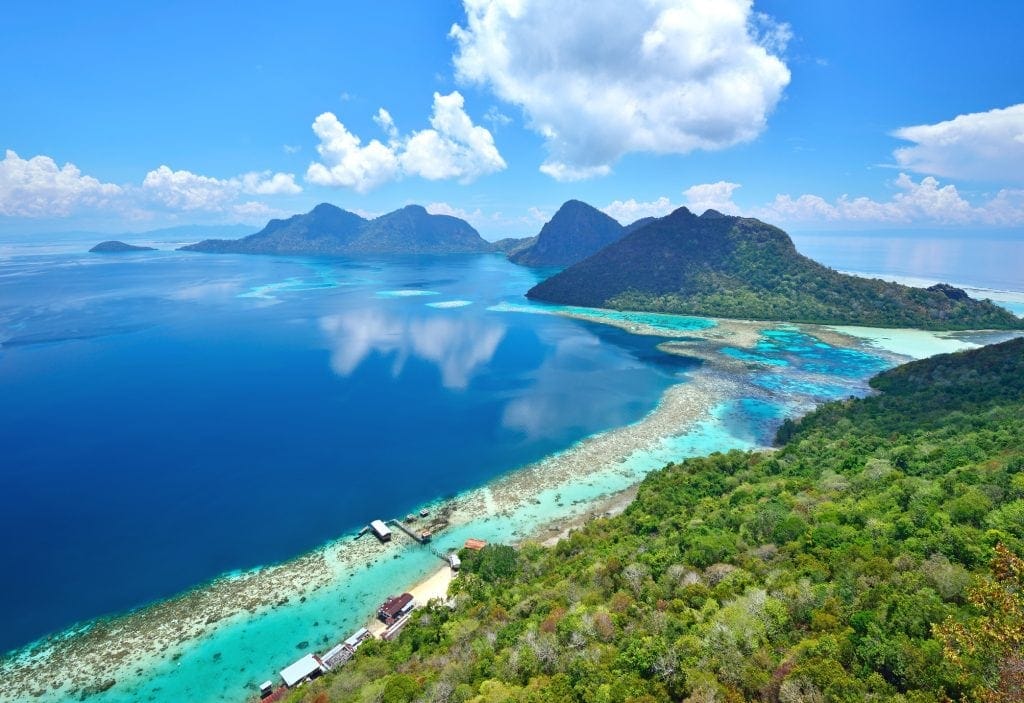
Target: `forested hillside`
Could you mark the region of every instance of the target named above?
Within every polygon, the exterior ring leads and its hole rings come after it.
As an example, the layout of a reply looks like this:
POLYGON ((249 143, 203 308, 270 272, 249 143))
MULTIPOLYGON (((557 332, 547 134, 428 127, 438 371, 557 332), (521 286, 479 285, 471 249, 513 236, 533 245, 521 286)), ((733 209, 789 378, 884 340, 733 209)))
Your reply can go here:
POLYGON ((718 454, 670 465, 646 478, 635 501, 621 517, 595 520, 552 548, 491 546, 477 554, 465 553, 463 572, 453 585, 455 608, 427 607, 395 643, 367 643, 347 667, 292 694, 301 701, 768 701, 773 702, 866 701, 1021 700, 1024 564, 1017 558, 1024 549, 1024 339, 913 363, 874 378, 879 396, 830 404, 779 431, 785 444, 776 452, 718 454))
POLYGON ((743 319, 934 329, 1024 329, 1024 321, 990 302, 971 299, 965 292, 948 285, 919 288, 843 274, 799 254, 786 232, 756 219, 726 216, 710 209, 698 217, 683 207, 667 216, 648 223, 535 286, 526 294, 530 298, 559 304, 743 319))

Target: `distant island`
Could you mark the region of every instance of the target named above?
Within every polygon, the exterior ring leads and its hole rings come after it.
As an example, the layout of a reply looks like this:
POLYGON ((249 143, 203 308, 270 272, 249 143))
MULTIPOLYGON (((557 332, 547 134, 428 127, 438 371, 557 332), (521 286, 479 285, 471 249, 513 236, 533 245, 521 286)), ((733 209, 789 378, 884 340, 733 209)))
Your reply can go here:
POLYGON ((620 223, 603 212, 579 200, 570 200, 563 204, 551 219, 532 240, 508 251, 509 259, 515 263, 528 266, 568 266, 581 261, 624 236, 627 231, 620 223))
POLYGON ((430 214, 420 205, 410 205, 372 220, 324 202, 308 213, 271 221, 259 232, 237 240, 211 239, 181 247, 180 250, 213 253, 323 255, 424 254, 482 253, 495 251, 494 246, 483 239, 473 227, 463 220, 452 216, 430 214))
POLYGON ((683 207, 665 217, 647 222, 589 257, 531 288, 527 298, 560 304, 726 318, 929 329, 1022 329, 1024 321, 992 302, 971 299, 965 292, 945 283, 925 289, 842 274, 798 253, 787 232, 756 219, 728 216, 710 209, 699 217, 683 207))
POLYGON ((144 251, 155 251, 155 247, 133 245, 117 240, 109 240, 97 244, 88 251, 94 253, 122 253, 144 251))
POLYGON ((531 237, 515 238, 504 238, 493 242, 494 248, 498 251, 504 253, 508 256, 514 255, 521 251, 531 247, 537 242, 537 234, 531 237))

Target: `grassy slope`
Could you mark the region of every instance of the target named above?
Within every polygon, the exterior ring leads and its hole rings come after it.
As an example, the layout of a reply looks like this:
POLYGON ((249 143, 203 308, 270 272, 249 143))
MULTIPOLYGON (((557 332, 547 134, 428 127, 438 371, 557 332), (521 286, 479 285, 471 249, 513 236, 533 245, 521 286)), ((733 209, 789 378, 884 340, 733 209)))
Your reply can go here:
POLYGON ((455 582, 457 607, 423 609, 396 643, 368 643, 350 665, 294 694, 295 701, 650 701, 933 701, 962 697, 978 680, 959 680, 932 634, 931 624, 970 613, 964 593, 974 574, 983 572, 997 540, 1021 554, 1024 539, 1024 339, 982 349, 918 362, 884 373, 872 381, 883 395, 827 405, 779 433, 788 442, 778 452, 714 455, 670 465, 648 477, 625 515, 595 521, 551 549, 490 547, 479 555, 467 554, 462 576, 455 582))

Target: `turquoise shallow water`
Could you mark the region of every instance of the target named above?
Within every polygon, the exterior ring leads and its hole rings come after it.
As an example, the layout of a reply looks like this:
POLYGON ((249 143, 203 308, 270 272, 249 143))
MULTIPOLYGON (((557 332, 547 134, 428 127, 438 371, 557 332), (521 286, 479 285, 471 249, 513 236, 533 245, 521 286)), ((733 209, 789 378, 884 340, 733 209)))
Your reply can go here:
MULTIPOLYGON (((573 448, 616 427, 641 421, 668 389, 703 371, 698 361, 659 351, 657 344, 716 326, 710 319, 532 305, 521 298, 533 275, 496 257, 473 257, 456 261, 352 263, 254 257, 191 257, 158 254, 99 263, 87 257, 8 262, 13 279, 33 278, 38 298, 52 284, 54 271, 74 271, 58 294, 77 303, 67 309, 59 296, 47 307, 33 305, 23 286, 0 313, 0 368, 18 394, 7 396, 9 415, 53 412, 42 380, 65 389, 91 382, 61 410, 77 420, 87 414, 82 403, 100 398, 102 412, 78 439, 107 460, 126 442, 125 473, 101 477, 106 487, 128 475, 138 477, 139 458, 158 450, 172 471, 146 460, 161 499, 169 496, 210 512, 189 523, 173 522, 160 548, 171 549, 194 528, 197 539, 184 549, 210 549, 206 570, 183 576, 186 587, 218 574, 279 561, 319 547, 335 570, 328 585, 256 614, 243 612, 209 626, 201 638, 154 654, 132 670, 119 672, 116 686, 89 699, 102 703, 136 701, 234 701, 306 651, 322 651, 357 628, 384 597, 437 568, 437 558, 417 547, 391 543, 363 565, 337 561, 357 527, 374 517, 391 517, 451 496, 486 496, 487 485, 520 466, 573 448), (112 425, 133 430, 109 438, 97 430, 112 425), (632 334, 609 324, 656 332, 660 338, 632 334), (223 477, 223 485, 195 484, 199 477, 223 477), (213 519, 233 509, 222 533, 213 519), (313 481, 317 490, 306 490, 296 475, 313 481), (110 408, 130 411, 110 417, 110 408)), ((718 401, 697 423, 668 429, 619 461, 593 466, 584 478, 538 488, 516 509, 490 510, 441 534, 437 546, 454 549, 470 536, 496 541, 512 541, 551 521, 586 512, 594 500, 633 485, 650 471, 687 456, 766 445, 780 420, 824 399, 865 392, 864 379, 891 362, 870 353, 833 348, 791 328, 767 331, 752 350, 726 349, 722 353, 753 362, 749 371, 721 385, 718 401)), ((39 439, 30 433, 19 437, 26 467, 60 470, 60 457, 33 454, 39 439)), ((195 563, 150 549, 147 555, 175 571, 195 563)), ((41 696, 42 701, 66 700, 64 693, 41 696)), ((167 517, 145 503, 145 516, 167 517)), ((122 574, 137 573, 138 563, 126 563, 122 574)))
MULTIPOLYGON (((219 624, 217 631, 187 646, 176 659, 173 654, 157 661, 136 681, 123 681, 117 687, 88 699, 105 703, 130 703, 134 701, 230 701, 255 692, 258 683, 268 678, 276 679, 276 671, 308 651, 323 651, 361 625, 384 596, 438 569, 439 560, 420 547, 394 543, 381 547, 379 558, 364 567, 345 572, 334 585, 306 595, 306 599, 253 617, 245 614, 219 624)), ((499 542, 523 536, 554 518, 583 514, 594 500, 634 485, 650 471, 686 456, 702 455, 715 451, 752 448, 764 430, 764 421, 780 418, 784 408, 766 403, 741 401, 724 403, 714 409, 710 418, 684 434, 663 438, 653 449, 635 452, 621 462, 597 472, 586 481, 557 486, 536 493, 531 504, 510 514, 492 515, 448 530, 434 545, 443 550, 458 548, 469 536, 499 542)))
POLYGON ((0 513, 0 560, 24 567, 0 581, 0 652, 93 617, 117 613, 170 596, 224 573, 287 560, 378 517, 403 515, 415 506, 459 493, 603 430, 640 419, 694 362, 659 354, 654 340, 554 316, 514 316, 486 309, 517 298, 534 282, 533 273, 493 256, 363 261, 149 252, 111 258, 86 254, 11 257, 0 262, 0 443, 4 450, 0 495, 18 497, 0 513), (38 524, 74 529, 38 530, 38 524))

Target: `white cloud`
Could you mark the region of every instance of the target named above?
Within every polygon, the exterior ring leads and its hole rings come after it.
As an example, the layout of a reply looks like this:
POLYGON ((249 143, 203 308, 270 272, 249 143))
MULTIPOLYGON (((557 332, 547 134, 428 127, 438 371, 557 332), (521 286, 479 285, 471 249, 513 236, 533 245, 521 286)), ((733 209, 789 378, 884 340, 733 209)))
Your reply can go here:
POLYGON ((629 224, 645 217, 662 217, 668 214, 675 208, 668 197, 662 196, 653 201, 639 201, 632 199, 614 201, 602 209, 607 214, 623 224, 629 224))
POLYGON ((471 223, 483 221, 486 217, 480 208, 473 211, 468 211, 462 208, 453 206, 446 202, 433 202, 424 206, 428 213, 439 215, 446 215, 459 218, 471 223))
POLYGON ((997 110, 959 115, 953 119, 935 124, 904 127, 893 132, 893 136, 915 143, 897 150, 893 153, 899 167, 916 172, 944 177, 988 181, 1024 182, 1024 103, 997 110))
POLYGON ((715 183, 694 185, 682 192, 686 199, 686 206, 693 212, 700 214, 709 209, 716 210, 724 214, 731 215, 739 214, 740 208, 733 202, 732 198, 734 191, 741 187, 740 184, 724 181, 719 181, 715 183))
POLYGON ((301 145, 293 145, 285 144, 281 147, 285 153, 290 155, 298 153, 301 149, 301 145))
POLYGON ((454 62, 459 80, 489 86, 500 99, 523 108, 530 127, 544 137, 550 155, 540 170, 562 181, 605 175, 617 159, 630 152, 685 153, 698 149, 720 149, 757 138, 791 77, 779 55, 790 35, 788 27, 751 10, 751 0, 652 0, 642 3, 624 3, 617 0, 465 0, 466 26, 454 25, 450 35, 459 43, 454 62))
POLYGON ((406 142, 401 158, 403 168, 407 174, 420 176, 430 180, 457 178, 462 182, 467 183, 482 175, 506 169, 506 164, 495 146, 492 135, 486 128, 474 125, 464 110, 464 99, 460 93, 454 91, 446 96, 434 92, 433 113, 430 122, 433 128, 414 133, 406 142))
POLYGON ((429 180, 456 179, 463 183, 468 183, 483 175, 505 169, 506 164, 496 147, 491 133, 485 128, 474 124, 464 109, 464 97, 455 90, 447 96, 435 92, 430 127, 401 137, 390 114, 381 107, 374 119, 388 137, 387 145, 375 139, 363 146, 361 139, 346 128, 333 113, 324 113, 316 118, 313 129, 320 141, 317 150, 323 162, 310 163, 306 176, 310 182, 320 185, 348 187, 360 192, 366 192, 382 184, 406 176, 418 176, 429 180))
POLYGON ((210 177, 200 175, 184 170, 174 171, 164 164, 147 173, 141 187, 157 201, 168 208, 179 210, 219 210, 233 197, 234 193, 229 193, 225 181, 210 177))
POLYGON ((267 195, 277 195, 281 194, 292 195, 302 192, 302 188, 296 183, 294 174, 278 172, 262 171, 264 172, 252 172, 242 175, 238 179, 241 183, 241 192, 246 194, 267 195))
POLYGON ((231 206, 230 212, 235 220, 247 223, 264 223, 271 218, 282 217, 289 214, 279 209, 271 207, 266 203, 258 201, 248 201, 231 206))
POLYGON ((711 208, 725 214, 756 217, 772 224, 785 225, 799 224, 860 226, 864 227, 921 224, 946 225, 1024 226, 1024 189, 1003 188, 994 195, 973 204, 952 184, 944 184, 929 176, 917 181, 902 172, 891 184, 897 190, 890 199, 878 200, 863 196, 853 197, 845 194, 831 201, 817 194, 778 194, 769 204, 745 209, 733 201, 733 196, 740 184, 724 181, 690 186, 683 191, 684 201, 678 205, 665 195, 652 201, 616 200, 602 210, 625 225, 647 216, 661 217, 683 205, 698 215, 711 208))
POLYGON ((611 166, 606 164, 594 166, 580 167, 573 166, 557 161, 547 161, 539 167, 539 171, 561 182, 573 182, 607 175, 611 173, 611 166))
POLYGON ((229 221, 257 222, 268 217, 280 215, 281 211, 257 200, 246 200, 244 196, 294 195, 302 191, 293 174, 267 171, 251 172, 225 179, 205 176, 185 170, 175 171, 165 165, 148 172, 141 184, 116 185, 85 175, 73 164, 58 165, 51 157, 42 155, 25 160, 9 149, 0 163, 0 216, 39 218, 46 217, 66 217, 87 211, 95 215, 102 212, 132 221, 149 221, 160 216, 171 216, 175 212, 214 213, 229 221))
POLYGON ((325 163, 314 162, 307 168, 306 179, 315 184, 321 185, 350 187, 359 192, 365 192, 398 176, 399 170, 398 160, 392 149, 375 139, 363 146, 360 138, 350 132, 333 113, 327 112, 318 116, 313 123, 313 130, 320 141, 316 149, 325 163))
POLYGON ((485 121, 489 122, 496 128, 506 126, 512 123, 512 118, 501 112, 497 106, 492 105, 485 114, 483 118, 485 121))
POLYGON ((623 224, 628 224, 644 217, 662 217, 684 205, 698 215, 709 209, 713 209, 726 214, 735 215, 740 213, 740 208, 732 199, 733 192, 740 188, 740 184, 724 181, 714 183, 693 185, 683 191, 684 202, 676 204, 669 197, 663 196, 651 201, 638 201, 634 199, 614 201, 602 210, 623 224))
POLYGON ((843 195, 831 202, 817 195, 805 194, 795 197, 788 194, 780 194, 766 206, 751 210, 749 214, 769 222, 788 223, 837 223, 879 225, 926 223, 944 225, 980 224, 984 225, 1003 226, 1024 224, 1024 190, 1002 189, 994 196, 975 205, 964 198, 953 184, 942 185, 935 177, 927 176, 917 182, 902 172, 893 183, 898 190, 890 199, 881 201, 862 196, 854 197, 843 195))
POLYGON ((528 215, 534 222, 546 223, 551 217, 551 213, 536 207, 532 206, 528 208, 528 215))
POLYGON ((40 155, 25 160, 12 150, 6 150, 4 159, 0 163, 0 215, 20 217, 64 217, 83 209, 108 207, 115 203, 124 193, 123 188, 115 184, 101 182, 94 177, 83 175, 75 165, 68 163, 60 167, 50 156, 40 155))
POLYGON ((390 113, 382 107, 374 117, 374 121, 385 133, 391 141, 397 140, 398 136, 398 130, 390 113))
POLYGON ((185 170, 174 171, 164 164, 146 174, 142 184, 142 190, 149 198, 168 208, 187 211, 224 211, 242 194, 261 195, 295 194, 301 192, 293 174, 264 172, 252 172, 228 179, 221 179, 201 175, 185 170))

